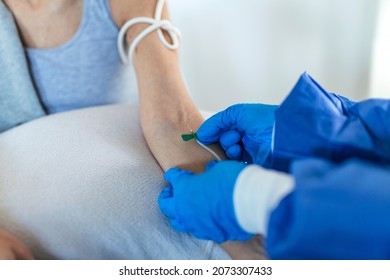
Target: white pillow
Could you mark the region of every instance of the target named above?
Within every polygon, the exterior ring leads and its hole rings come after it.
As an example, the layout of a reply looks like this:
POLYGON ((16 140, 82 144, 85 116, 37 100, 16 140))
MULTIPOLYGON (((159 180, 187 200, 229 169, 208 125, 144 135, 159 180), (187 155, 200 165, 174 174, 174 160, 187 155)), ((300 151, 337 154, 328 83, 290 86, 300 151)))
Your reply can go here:
POLYGON ((228 259, 228 255, 215 243, 197 240, 188 235, 173 231, 157 206, 157 198, 164 185, 161 169, 149 151, 140 129, 137 107, 126 105, 113 105, 68 112, 45 117, 15 128, 0 135, 0 227, 5 228, 30 246, 37 258, 50 259, 228 259))

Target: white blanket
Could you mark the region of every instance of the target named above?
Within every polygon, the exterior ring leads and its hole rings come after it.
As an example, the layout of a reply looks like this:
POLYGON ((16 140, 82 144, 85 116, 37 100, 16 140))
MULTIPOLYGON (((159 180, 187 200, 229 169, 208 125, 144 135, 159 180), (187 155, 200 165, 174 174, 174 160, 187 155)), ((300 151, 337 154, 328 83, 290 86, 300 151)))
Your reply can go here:
POLYGON ((5 228, 30 246, 37 258, 50 259, 228 259, 227 254, 217 245, 211 242, 197 240, 188 235, 175 232, 170 228, 169 224, 158 208, 157 198, 165 183, 162 178, 162 171, 150 152, 142 135, 139 124, 137 107, 126 105, 98 107, 48 116, 17 127, 0 135, 0 227, 5 228))

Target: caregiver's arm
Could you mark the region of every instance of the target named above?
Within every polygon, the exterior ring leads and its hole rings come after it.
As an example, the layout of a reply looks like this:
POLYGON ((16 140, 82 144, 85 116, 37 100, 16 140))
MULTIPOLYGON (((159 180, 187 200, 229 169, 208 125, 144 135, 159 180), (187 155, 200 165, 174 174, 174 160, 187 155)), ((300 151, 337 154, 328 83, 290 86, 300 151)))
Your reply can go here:
POLYGON ((353 158, 358 158, 383 164, 390 164, 390 132, 388 128, 390 123, 390 100, 380 99, 370 99, 358 102, 350 100, 342 96, 331 93, 322 88, 315 80, 304 72, 293 89, 275 113, 275 123, 272 159, 273 168, 289 172, 291 163, 300 158, 322 158, 334 162, 341 162, 353 158))
POLYGON ((307 259, 368 260, 389 259, 390 245, 388 241, 390 233, 390 221, 388 217, 390 210, 390 190, 388 182, 390 181, 390 171, 389 166, 354 158, 339 164, 321 159, 298 160, 292 163, 291 172, 294 178, 294 188, 271 213, 268 224, 267 241, 268 252, 271 259, 307 259))
MULTIPOLYGON (((197 172, 202 171, 206 163, 214 159, 212 155, 199 146, 195 141, 183 142, 180 136, 184 133, 189 133, 189 128, 196 131, 203 121, 200 113, 189 96, 181 75, 179 64, 178 52, 166 49, 158 38, 155 32, 143 39, 136 49, 134 59, 134 64, 137 76, 140 100, 141 124, 147 142, 156 159, 165 171, 172 167, 179 167, 197 172)), ((125 4, 130 2, 123 1, 122 9, 117 10, 112 6, 113 14, 122 15, 118 24, 120 27, 128 20, 135 17, 144 16, 153 17, 156 1, 131 1, 132 3, 137 2, 137 5, 125 4), (124 6, 131 6, 124 14, 124 6)), ((233 258, 253 259, 261 258, 262 254, 261 242, 257 237, 245 243, 237 242, 231 242, 221 245, 233 258)), ((147 26, 140 24, 128 29, 127 39, 129 46, 136 35, 147 26)), ((163 14, 163 18, 168 18, 166 8, 163 14)), ((221 149, 218 154, 222 155, 221 149)))

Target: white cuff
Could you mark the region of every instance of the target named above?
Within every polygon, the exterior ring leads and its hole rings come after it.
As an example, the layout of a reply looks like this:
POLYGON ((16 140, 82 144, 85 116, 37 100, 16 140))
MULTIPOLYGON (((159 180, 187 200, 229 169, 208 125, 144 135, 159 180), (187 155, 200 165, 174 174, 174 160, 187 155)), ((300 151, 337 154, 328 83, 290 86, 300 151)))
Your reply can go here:
POLYGON ((256 165, 250 165, 241 172, 235 184, 234 197, 234 204, 235 212, 238 222, 243 229, 250 233, 265 235, 267 233, 268 221, 270 213, 275 209, 283 198, 292 191, 294 185, 294 181, 292 176, 272 170, 268 170, 256 165))

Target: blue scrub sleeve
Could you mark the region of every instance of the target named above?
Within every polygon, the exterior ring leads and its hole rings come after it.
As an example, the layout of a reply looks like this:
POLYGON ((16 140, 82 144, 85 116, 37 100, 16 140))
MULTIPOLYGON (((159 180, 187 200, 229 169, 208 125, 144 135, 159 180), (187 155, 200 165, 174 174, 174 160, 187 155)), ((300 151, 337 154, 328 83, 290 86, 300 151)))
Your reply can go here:
POLYGON ((390 259, 390 166, 383 166, 355 159, 347 160, 341 164, 337 164, 318 159, 301 160, 294 163, 291 170, 295 180, 295 189, 283 199, 276 209, 270 215, 266 242, 269 255, 271 259, 390 259))
POLYGON ((272 158, 272 168, 288 172, 292 160, 304 158, 322 158, 334 162, 338 162, 355 157, 379 163, 390 163, 390 100, 372 99, 360 102, 355 102, 338 95, 329 93, 316 83, 308 74, 304 73, 300 78, 293 90, 275 113, 274 144, 272 158))

